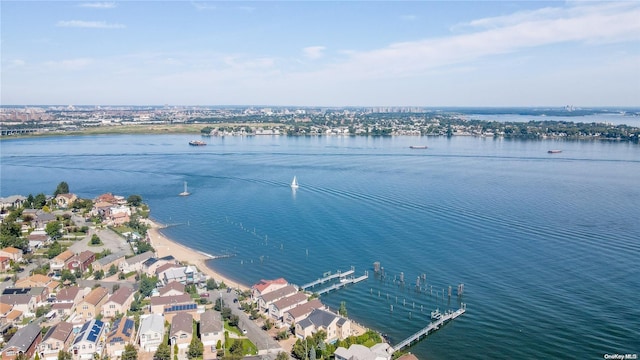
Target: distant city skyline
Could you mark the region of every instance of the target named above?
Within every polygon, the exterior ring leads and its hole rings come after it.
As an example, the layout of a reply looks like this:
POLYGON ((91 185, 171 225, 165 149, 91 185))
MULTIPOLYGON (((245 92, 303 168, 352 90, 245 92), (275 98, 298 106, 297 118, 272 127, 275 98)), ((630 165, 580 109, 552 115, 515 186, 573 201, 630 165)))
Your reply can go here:
POLYGON ((435 2, 220 2, 216 1, 130 2, 35 2, 2 1, 0 104, 201 105, 249 105, 345 107, 390 106, 442 107, 558 106, 640 106, 640 2, 435 2))

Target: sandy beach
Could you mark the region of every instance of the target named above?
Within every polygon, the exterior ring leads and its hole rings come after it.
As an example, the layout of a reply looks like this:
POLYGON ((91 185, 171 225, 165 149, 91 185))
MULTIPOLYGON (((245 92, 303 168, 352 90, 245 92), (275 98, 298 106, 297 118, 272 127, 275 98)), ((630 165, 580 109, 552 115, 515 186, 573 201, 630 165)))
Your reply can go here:
POLYGON ((156 251, 157 257, 162 257, 170 255, 174 256, 177 260, 194 265, 202 272, 214 279, 219 283, 223 282, 229 287, 236 288, 243 291, 249 289, 249 287, 231 280, 225 277, 206 266, 206 262, 211 257, 171 240, 160 233, 160 229, 164 226, 147 218, 147 223, 151 226, 148 232, 150 238, 151 244, 156 251))

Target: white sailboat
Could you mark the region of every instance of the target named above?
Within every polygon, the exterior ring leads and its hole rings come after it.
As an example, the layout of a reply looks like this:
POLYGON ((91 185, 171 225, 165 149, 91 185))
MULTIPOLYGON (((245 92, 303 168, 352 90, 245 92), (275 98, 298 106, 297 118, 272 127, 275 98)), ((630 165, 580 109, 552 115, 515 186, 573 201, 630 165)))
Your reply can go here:
POLYGON ((190 194, 187 190, 187 183, 185 180, 184 185, 184 191, 178 195, 182 196, 189 196, 190 194))
POLYGON ((296 176, 294 176, 294 177, 291 184, 291 188, 293 189, 297 189, 299 187, 296 176))

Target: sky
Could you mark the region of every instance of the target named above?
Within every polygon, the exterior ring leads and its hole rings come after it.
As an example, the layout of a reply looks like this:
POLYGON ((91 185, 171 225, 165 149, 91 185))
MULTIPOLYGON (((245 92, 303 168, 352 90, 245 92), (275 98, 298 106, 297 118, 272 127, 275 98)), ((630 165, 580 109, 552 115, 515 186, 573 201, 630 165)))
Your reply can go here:
POLYGON ((2 105, 244 105, 305 106, 640 106, 640 2, 589 1, 585 2, 501 1, 243 1, 111 1, 89 2, 55 1, 0 1, 1 58, 0 101, 2 105))

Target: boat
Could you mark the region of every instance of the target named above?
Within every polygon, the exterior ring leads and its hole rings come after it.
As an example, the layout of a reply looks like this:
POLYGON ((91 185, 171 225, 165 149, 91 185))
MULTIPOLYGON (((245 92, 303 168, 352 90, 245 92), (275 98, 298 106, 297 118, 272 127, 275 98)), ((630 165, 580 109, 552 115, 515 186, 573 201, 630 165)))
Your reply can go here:
POLYGON ((429 147, 425 145, 413 145, 409 147, 411 148, 409 149, 426 149, 429 147))
POLYGON ((203 141, 197 140, 191 140, 193 141, 189 141, 189 145, 194 146, 204 146, 207 144, 203 141))
POLYGON ((187 183, 185 180, 184 185, 184 191, 179 194, 181 196, 189 196, 190 194, 187 190, 187 183))
POLYGON ((299 187, 296 176, 294 176, 294 177, 291 184, 291 188, 293 189, 297 189, 299 187))
POLYGON ((552 154, 561 153, 562 153, 562 150, 554 149, 550 150, 548 150, 548 153, 552 154))
POLYGON ((431 315, 431 320, 437 320, 441 319, 442 315, 439 311, 439 309, 435 309, 437 310, 431 311, 430 317, 431 315))

